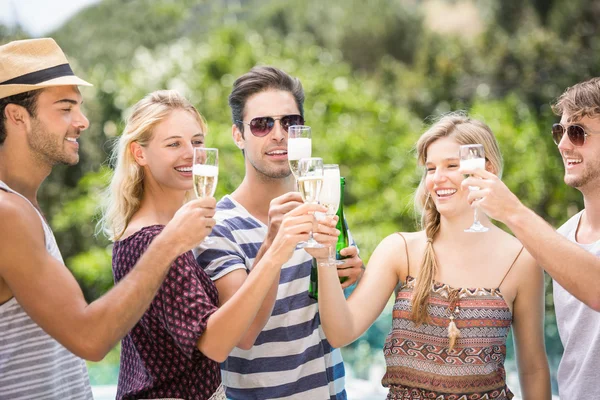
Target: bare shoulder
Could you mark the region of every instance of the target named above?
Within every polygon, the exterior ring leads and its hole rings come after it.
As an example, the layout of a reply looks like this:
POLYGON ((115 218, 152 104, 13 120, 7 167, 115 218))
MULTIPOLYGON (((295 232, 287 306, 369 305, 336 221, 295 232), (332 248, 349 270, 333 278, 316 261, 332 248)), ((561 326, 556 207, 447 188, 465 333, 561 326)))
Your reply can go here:
POLYGON ((498 246, 497 247, 501 249, 511 258, 514 263, 514 267, 519 269, 528 268, 536 268, 536 261, 524 247, 522 243, 517 238, 510 234, 502 231, 502 237, 497 241, 498 246))
POLYGON ((36 211, 29 202, 19 196, 12 194, 0 191, 0 221, 2 221, 2 229, 0 229, 0 253, 4 255, 0 259, 0 274, 8 267, 16 267, 12 256, 20 254, 45 250, 45 241, 42 223, 36 211))
POLYGON ((375 251, 382 254, 388 255, 388 254, 396 256, 399 254, 405 254, 406 252, 405 247, 406 236, 411 234, 396 232, 389 235, 382 240, 378 245, 375 251))
POLYGON ((504 263, 508 264, 507 267, 511 266, 506 275, 502 290, 508 293, 512 290, 516 293, 521 288, 525 286, 538 285, 543 281, 543 270, 538 266, 537 262, 518 239, 511 235, 504 232, 505 236, 497 242, 496 247, 499 251, 497 259, 502 259, 500 253, 504 252, 506 257, 504 263))
MULTIPOLYGON (((523 249, 515 261, 515 265, 519 274, 525 277, 529 276, 530 278, 532 275, 532 273, 539 273, 541 274, 543 270, 539 267, 537 262, 533 256, 523 247, 519 247, 523 249)), ((521 245, 519 241, 519 245, 521 245)))
POLYGON ((146 215, 138 211, 137 213, 132 216, 125 230, 120 237, 119 240, 124 240, 136 234, 146 227, 157 225, 160 225, 155 218, 146 215))
POLYGON ((370 259, 376 260, 377 264, 382 264, 391 265, 397 272, 398 277, 403 281, 409 270, 409 264, 412 264, 416 253, 423 248, 426 241, 426 237, 423 230, 418 232, 396 232, 388 236, 381 241, 370 259))
POLYGON ((0 191, 0 219, 2 222, 2 228, 0 231, 0 235, 8 238, 23 231, 27 232, 32 231, 37 231, 43 238, 43 231, 42 224, 37 212, 29 202, 17 195, 0 191))
POLYGON ((402 237, 404 237, 407 242, 408 247, 411 248, 417 246, 424 245, 425 242, 426 244, 427 239, 426 234, 424 230, 420 231, 412 232, 398 232, 398 235, 402 235, 402 237))

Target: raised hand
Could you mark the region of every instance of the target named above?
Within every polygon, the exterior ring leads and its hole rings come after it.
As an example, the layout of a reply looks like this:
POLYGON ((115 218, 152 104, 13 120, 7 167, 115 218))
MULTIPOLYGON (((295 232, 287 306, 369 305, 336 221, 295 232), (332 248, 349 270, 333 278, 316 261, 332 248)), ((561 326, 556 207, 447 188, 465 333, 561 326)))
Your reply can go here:
POLYGON ((306 247, 303 249, 319 262, 327 262, 329 257, 329 247, 335 247, 340 231, 336 229, 336 226, 338 219, 337 215, 329 216, 322 214, 317 219, 313 226, 313 236, 315 240, 324 246, 323 248, 316 248, 306 247))
POLYGON ((272 200, 270 204, 268 216, 268 226, 267 241, 273 241, 277 234, 284 217, 288 213, 304 203, 299 192, 289 192, 272 200))
POLYGON ((180 249, 179 254, 183 253, 198 245, 205 237, 209 235, 216 222, 214 218, 216 203, 215 197, 205 197, 189 201, 180 208, 163 230, 160 235, 175 247, 180 249))
MULTIPOLYGON (((282 264, 288 261, 291 257, 298 243, 309 239, 309 232, 313 229, 314 216, 314 212, 326 212, 326 207, 316 204, 306 203, 296 207, 284 215, 280 223, 275 236, 267 252, 271 254, 272 259, 282 264)), ((330 220, 327 224, 323 223, 322 231, 331 232, 330 220)), ((335 222, 333 225, 333 231, 335 231, 335 222)))
POLYGON ((520 201, 501 180, 498 176, 483 169, 465 169, 461 168, 459 172, 472 175, 462 181, 462 189, 467 191, 469 186, 477 186, 480 190, 471 191, 468 196, 468 200, 472 207, 478 207, 490 217, 501 222, 506 223, 511 216, 516 214, 516 211, 523 205, 520 201))

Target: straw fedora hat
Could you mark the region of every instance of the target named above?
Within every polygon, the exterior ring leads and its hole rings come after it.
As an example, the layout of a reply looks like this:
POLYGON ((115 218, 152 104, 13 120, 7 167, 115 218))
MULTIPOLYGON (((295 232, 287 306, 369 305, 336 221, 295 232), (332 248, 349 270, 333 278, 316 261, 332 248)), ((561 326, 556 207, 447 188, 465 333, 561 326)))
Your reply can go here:
POLYGON ((35 39, 14 41, 0 47, 0 99, 29 91, 52 86, 75 85, 92 86, 91 84, 76 76, 73 72, 66 57, 56 42, 50 38, 35 39))

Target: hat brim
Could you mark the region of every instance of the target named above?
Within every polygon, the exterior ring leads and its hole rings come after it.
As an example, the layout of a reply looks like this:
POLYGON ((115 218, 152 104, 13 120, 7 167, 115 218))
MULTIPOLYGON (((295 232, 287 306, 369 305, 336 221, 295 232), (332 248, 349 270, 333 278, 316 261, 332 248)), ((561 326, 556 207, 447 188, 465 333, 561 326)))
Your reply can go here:
POLYGON ((19 84, 0 85, 0 99, 3 98, 31 91, 54 86, 70 86, 74 85, 79 86, 93 86, 92 84, 74 75, 69 75, 56 78, 33 85, 19 84))

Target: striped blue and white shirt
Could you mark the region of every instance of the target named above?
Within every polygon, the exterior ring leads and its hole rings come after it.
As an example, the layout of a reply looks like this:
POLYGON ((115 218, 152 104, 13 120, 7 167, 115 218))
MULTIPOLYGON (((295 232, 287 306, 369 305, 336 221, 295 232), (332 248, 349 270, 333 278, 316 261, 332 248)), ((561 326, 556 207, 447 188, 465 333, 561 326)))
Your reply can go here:
MULTIPOLYGON (((331 347, 322 330, 316 301, 308 296, 311 262, 311 256, 303 249, 296 249, 291 258, 282 268, 276 302, 270 318, 250 350, 234 349, 226 361, 221 365, 223 382, 228 399, 257 399, 343 400, 347 398, 344 386, 345 372, 340 350, 331 347)), ((216 243, 206 247, 202 246, 195 251, 199 263, 212 279, 216 280, 237 269, 250 270, 259 249, 267 234, 268 227, 253 216, 242 206, 228 195, 218 202, 215 216, 217 223, 211 234, 216 243)))

